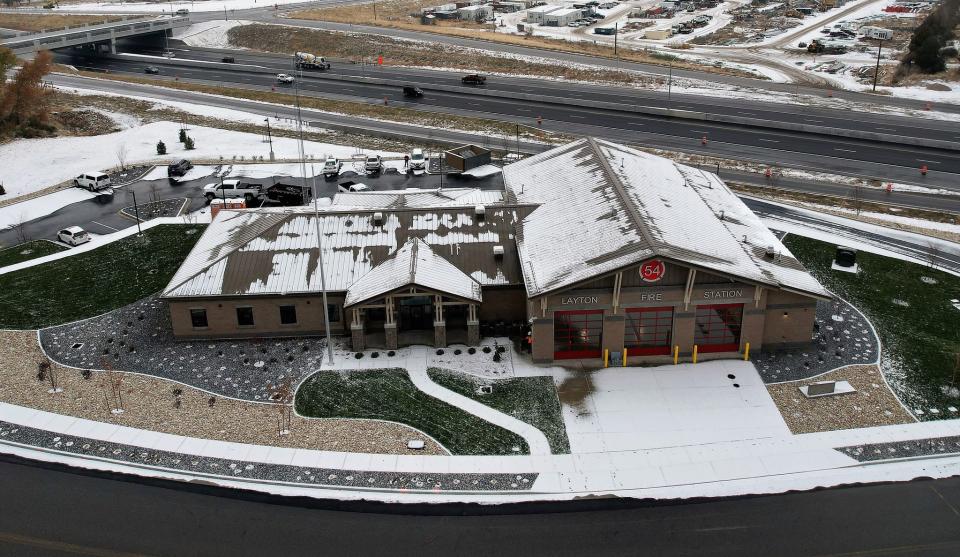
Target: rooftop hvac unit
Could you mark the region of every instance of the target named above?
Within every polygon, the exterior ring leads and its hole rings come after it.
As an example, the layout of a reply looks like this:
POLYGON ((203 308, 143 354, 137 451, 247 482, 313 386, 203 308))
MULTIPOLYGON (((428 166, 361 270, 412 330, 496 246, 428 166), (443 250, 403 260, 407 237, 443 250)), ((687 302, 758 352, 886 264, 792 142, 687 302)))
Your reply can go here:
POLYGON ((374 224, 379 226, 383 224, 383 213, 378 211, 373 214, 373 218, 374 224))
POLYGON ((769 259, 773 259, 775 255, 775 251, 773 245, 768 245, 765 250, 765 257, 769 259))
POLYGON ((484 220, 485 216, 485 206, 483 205, 477 205, 475 208, 475 216, 476 216, 478 220, 484 220))
POLYGON ((494 246, 493 247, 493 251, 494 257, 498 259, 502 259, 504 255, 504 247, 501 245, 496 245, 494 246))

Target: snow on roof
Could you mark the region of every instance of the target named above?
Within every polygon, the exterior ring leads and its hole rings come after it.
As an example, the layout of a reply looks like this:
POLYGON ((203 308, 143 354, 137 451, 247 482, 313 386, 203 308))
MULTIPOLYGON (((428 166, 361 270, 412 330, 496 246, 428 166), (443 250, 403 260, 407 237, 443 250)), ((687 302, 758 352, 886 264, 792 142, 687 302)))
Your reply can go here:
POLYGON ((472 207, 479 204, 486 205, 503 204, 503 191, 495 190, 482 190, 475 188, 448 188, 446 189, 418 189, 398 191, 378 191, 338 193, 333 197, 332 206, 362 207, 369 208, 406 208, 443 207, 472 207))
POLYGON ((556 10, 561 9, 561 6, 548 4, 534 7, 527 10, 527 13, 541 13, 541 12, 545 13, 556 10))
MULTIPOLYGON (((341 207, 321 207, 319 220, 326 284, 329 291, 345 291, 358 279, 386 260, 412 237, 420 238, 437 254, 483 285, 518 285, 522 280, 513 233, 521 208, 501 206, 488 207, 484 220, 476 219, 473 206, 448 208, 380 209, 341 207), (506 252, 502 258, 494 256, 493 246, 502 246, 506 252), (380 222, 374 218, 378 212, 383 216, 380 222)), ((317 220, 311 207, 284 207, 252 210, 222 210, 210 225, 163 292, 163 296, 169 298, 319 292, 320 284, 317 244, 317 220)))
POLYGON ((549 12, 545 15, 548 17, 561 17, 571 15, 575 13, 580 13, 581 11, 580 9, 572 8, 565 8, 554 11, 549 12))
POLYGON ((464 299, 478 302, 482 300, 480 284, 448 261, 436 254, 428 245, 418 238, 411 238, 391 256, 361 277, 348 288, 344 303, 345 307, 355 305, 378 297, 406 286, 415 285, 445 293, 464 299))
POLYGON ((518 250, 528 295, 532 297, 566 287, 659 256, 759 284, 788 288, 817 296, 830 296, 761 222, 717 176, 611 142, 587 138, 579 140, 504 167, 504 180, 510 201, 541 205, 523 219, 517 233, 518 250), (769 245, 778 255, 771 259, 764 256, 769 245))

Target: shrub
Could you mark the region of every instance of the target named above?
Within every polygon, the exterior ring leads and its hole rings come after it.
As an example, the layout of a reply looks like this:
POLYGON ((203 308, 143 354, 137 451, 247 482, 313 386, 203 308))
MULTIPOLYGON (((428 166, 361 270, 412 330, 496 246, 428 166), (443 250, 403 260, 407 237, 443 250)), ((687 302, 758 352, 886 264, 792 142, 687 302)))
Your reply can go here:
POLYGON ((184 142, 184 146, 186 150, 193 150, 195 147, 194 140, 188 136, 187 136, 184 142))
POLYGON ((472 347, 469 347, 467 351, 468 353, 468 354, 472 355, 476 353, 476 348, 472 347))
POLYGON ((496 362, 500 362, 502 358, 501 356, 501 352, 499 350, 493 353, 493 361, 496 362))
POLYGON ((81 375, 83 379, 88 380, 92 377, 93 372, 89 369, 85 369, 81 371, 81 375))
POLYGON ((165 144, 161 139, 156 145, 156 149, 157 155, 164 155, 168 152, 167 151, 165 144))
POLYGON ((454 355, 461 355, 462 353, 463 352, 459 349, 455 349, 454 351, 454 355))
POLYGON ((436 350, 436 355, 443 355, 445 353, 443 349, 440 349, 436 350))
POLYGON ((185 143, 188 137, 186 133, 186 130, 181 128, 179 131, 179 142, 184 143, 185 143))
POLYGON ((355 358, 357 359, 361 359, 363 357, 363 353, 361 352, 356 352, 355 354, 355 358))
POLYGON ((379 352, 375 351, 371 353, 371 358, 378 358, 379 356, 379 352))
POLYGON ((387 354, 390 358, 391 357, 395 356, 395 351, 391 350, 387 352, 387 354))
POLYGON ((488 346, 484 346, 482 349, 483 352, 487 354, 488 354, 491 352, 491 348, 488 346))

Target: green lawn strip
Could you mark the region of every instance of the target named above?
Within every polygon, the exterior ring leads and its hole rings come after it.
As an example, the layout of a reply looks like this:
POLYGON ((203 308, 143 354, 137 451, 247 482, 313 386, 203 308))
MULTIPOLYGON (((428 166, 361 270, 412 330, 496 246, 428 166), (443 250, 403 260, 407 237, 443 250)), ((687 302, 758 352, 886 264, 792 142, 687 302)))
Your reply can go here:
POLYGON ((528 454, 529 450, 524 438, 420 391, 413 383, 404 369, 389 368, 372 370, 319 372, 304 381, 296 393, 295 408, 300 415, 321 418, 353 418, 386 420, 401 423, 425 432, 453 453, 460 455, 495 455, 528 454))
POLYGON ((160 290, 166 285, 202 233, 204 225, 161 225, 145 230, 142 236, 133 235, 89 251, 6 274, 0 276, 0 328, 19 329, 40 328, 92 317, 134 302, 160 290))
POLYGON ((433 381, 446 388, 538 428, 544 433, 554 454, 565 454, 570 452, 569 441, 562 416, 559 398, 552 378, 543 376, 493 380, 487 380, 473 376, 439 368, 428 368, 428 374, 433 381), (492 385, 493 393, 484 395, 478 394, 477 389, 482 385, 492 385))
POLYGON ((923 409, 925 413, 921 418, 953 417, 946 406, 958 406, 960 378, 955 370, 955 353, 960 351, 960 311, 951 305, 950 299, 960 299, 960 278, 923 265, 859 251, 856 258, 861 270, 856 274, 830 270, 836 245, 790 234, 784 243, 822 284, 860 309, 874 325, 882 343, 881 367, 899 398, 911 409, 923 409), (930 414, 929 408, 939 408, 940 415, 930 414))
POLYGON ((0 268, 59 252, 70 248, 47 240, 35 240, 4 248, 0 248, 0 268))

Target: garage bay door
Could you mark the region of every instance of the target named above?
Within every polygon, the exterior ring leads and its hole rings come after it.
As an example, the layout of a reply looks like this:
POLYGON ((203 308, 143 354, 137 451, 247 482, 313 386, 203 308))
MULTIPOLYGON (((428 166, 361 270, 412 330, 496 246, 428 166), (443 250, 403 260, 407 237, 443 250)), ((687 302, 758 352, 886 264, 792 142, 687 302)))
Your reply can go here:
POLYGON ((555 359, 586 358, 599 358, 602 354, 601 342, 603 323, 603 310, 582 310, 580 311, 561 311, 555 312, 554 333, 555 359))

